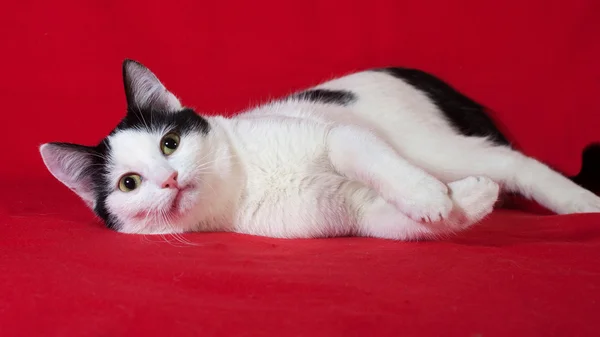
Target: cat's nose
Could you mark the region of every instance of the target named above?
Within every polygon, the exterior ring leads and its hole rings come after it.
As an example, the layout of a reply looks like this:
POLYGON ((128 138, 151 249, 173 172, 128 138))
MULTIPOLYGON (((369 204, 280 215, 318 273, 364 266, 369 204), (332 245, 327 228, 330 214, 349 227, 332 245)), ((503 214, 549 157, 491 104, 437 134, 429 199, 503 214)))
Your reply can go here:
POLYGON ((177 183, 178 172, 174 171, 162 184, 161 187, 164 188, 178 188, 178 181, 177 183))

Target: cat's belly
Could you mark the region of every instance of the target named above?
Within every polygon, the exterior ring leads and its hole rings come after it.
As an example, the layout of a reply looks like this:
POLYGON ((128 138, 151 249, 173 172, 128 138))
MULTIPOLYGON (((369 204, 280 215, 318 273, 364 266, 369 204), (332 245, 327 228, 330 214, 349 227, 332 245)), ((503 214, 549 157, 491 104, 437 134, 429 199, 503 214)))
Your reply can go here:
POLYGON ((278 181, 265 181, 262 189, 249 192, 239 208, 234 226, 234 230, 241 233, 286 238, 304 238, 351 235, 355 227, 355 215, 352 210, 348 208, 346 200, 355 184, 333 173, 324 173, 302 177, 298 176, 278 177, 278 181))

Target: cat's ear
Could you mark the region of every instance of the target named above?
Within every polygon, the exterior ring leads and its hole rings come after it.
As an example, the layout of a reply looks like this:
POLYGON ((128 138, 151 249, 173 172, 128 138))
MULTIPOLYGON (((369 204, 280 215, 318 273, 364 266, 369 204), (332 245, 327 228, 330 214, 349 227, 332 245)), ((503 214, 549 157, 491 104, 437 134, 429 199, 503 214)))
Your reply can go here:
POLYGON ((66 143, 47 143, 40 146, 39 150, 45 165, 52 175, 82 198, 89 207, 94 207, 95 199, 92 177, 93 170, 91 169, 93 164, 92 157, 94 153, 93 149, 85 146, 66 143))
POLYGON ((133 60, 125 60, 122 65, 123 71, 123 80, 128 107, 138 109, 147 109, 170 112, 177 111, 182 109, 182 105, 175 95, 168 91, 164 85, 160 81, 150 70, 143 65, 133 60))

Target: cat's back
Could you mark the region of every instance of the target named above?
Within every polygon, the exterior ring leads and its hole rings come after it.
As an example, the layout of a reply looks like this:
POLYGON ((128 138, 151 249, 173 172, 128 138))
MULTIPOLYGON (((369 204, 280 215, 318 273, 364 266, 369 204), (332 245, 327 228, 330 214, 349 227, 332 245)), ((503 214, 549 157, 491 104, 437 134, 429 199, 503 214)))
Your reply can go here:
POLYGON ((285 111, 303 118, 308 118, 323 123, 356 125, 370 131, 389 144, 407 160, 429 172, 435 173, 438 178, 449 182, 457 177, 444 171, 440 172, 440 167, 461 169, 463 163, 456 160, 470 153, 496 146, 504 146, 510 144, 494 124, 485 107, 470 99, 437 77, 419 70, 404 68, 387 68, 357 72, 328 81, 284 99, 284 101, 294 100, 303 101, 306 107, 313 106, 312 113, 298 110, 285 111))
MULTIPOLYGON (((274 115, 294 117, 329 124, 349 124, 363 127, 372 131, 401 148, 405 145, 409 146, 431 139, 430 134, 436 134, 440 139, 444 136, 455 137, 456 131, 445 114, 427 92, 410 81, 410 73, 403 78, 389 71, 376 69, 351 73, 325 82, 249 111, 244 115, 274 115)), ((422 72, 417 73, 426 76, 431 76, 422 72)))

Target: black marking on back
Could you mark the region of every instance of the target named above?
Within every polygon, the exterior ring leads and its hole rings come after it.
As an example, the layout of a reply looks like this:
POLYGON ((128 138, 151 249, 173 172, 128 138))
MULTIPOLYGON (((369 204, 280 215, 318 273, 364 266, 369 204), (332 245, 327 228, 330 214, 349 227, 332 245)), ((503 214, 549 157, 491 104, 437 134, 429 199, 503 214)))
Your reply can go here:
POLYGON ((330 104, 346 105, 350 104, 356 100, 356 95, 350 91, 342 90, 316 89, 309 89, 293 95, 289 98, 319 103, 330 104))
POLYGON ((466 136, 487 137, 499 145, 510 145, 510 143, 498 128, 488 114, 489 110, 485 107, 462 94, 445 82, 438 78, 421 70, 407 68, 393 67, 388 68, 374 69, 374 71, 384 72, 404 81, 426 94, 443 113, 457 131, 466 136))
MULTIPOLYGON (((191 109, 186 108, 176 112, 154 111, 147 110, 129 109, 126 115, 109 135, 109 136, 117 132, 128 129, 135 129, 153 131, 167 129, 171 132, 177 132, 181 134, 185 134, 191 132, 198 132, 206 135, 210 130, 210 126, 207 120, 191 109)), ((108 228, 115 229, 119 226, 115 218, 111 215, 106 206, 106 199, 114 190, 111 182, 107 180, 108 169, 106 160, 110 151, 110 145, 106 136, 96 147, 90 147, 89 149, 92 155, 91 175, 96 196, 96 203, 94 211, 98 217, 102 219, 108 228)))

